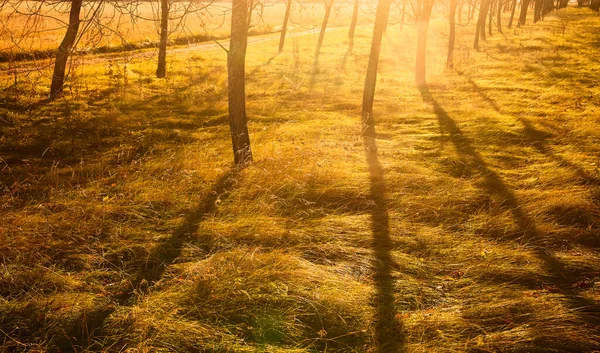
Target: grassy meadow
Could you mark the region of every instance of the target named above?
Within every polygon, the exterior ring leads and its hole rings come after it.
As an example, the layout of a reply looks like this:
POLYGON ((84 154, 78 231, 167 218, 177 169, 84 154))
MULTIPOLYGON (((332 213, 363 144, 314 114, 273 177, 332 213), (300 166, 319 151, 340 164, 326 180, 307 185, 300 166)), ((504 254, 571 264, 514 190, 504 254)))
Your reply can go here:
POLYGON ((277 37, 247 47, 247 106, 254 163, 242 171, 233 168, 227 109, 226 56, 221 48, 199 46, 167 56, 167 79, 154 79, 156 59, 134 53, 121 57, 75 57, 64 97, 47 103, 49 79, 44 69, 13 76, 2 66, 0 77, 0 352, 257 352, 288 353, 329 352, 592 352, 600 350, 600 66, 600 18, 589 10, 570 8, 558 11, 538 23, 492 35, 476 52, 472 48, 473 26, 458 26, 455 70, 446 70, 447 19, 440 8, 431 24, 428 46, 428 87, 414 86, 416 26, 392 20, 384 36, 375 101, 376 140, 361 134, 360 103, 373 26, 359 25, 352 54, 347 52, 347 28, 327 31, 316 71, 313 55, 317 33, 289 38, 283 53, 277 54, 277 37))

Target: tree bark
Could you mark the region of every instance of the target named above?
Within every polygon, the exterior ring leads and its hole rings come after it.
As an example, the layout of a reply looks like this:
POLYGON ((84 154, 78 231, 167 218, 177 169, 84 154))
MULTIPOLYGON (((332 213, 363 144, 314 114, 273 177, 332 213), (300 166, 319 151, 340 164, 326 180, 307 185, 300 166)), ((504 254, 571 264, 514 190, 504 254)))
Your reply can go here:
POLYGON ((247 121, 245 101, 245 60, 247 45, 247 35, 248 25, 247 21, 248 11, 248 5, 246 0, 232 0, 231 27, 230 47, 228 53, 227 59, 228 71, 228 103, 230 127, 234 157, 235 166, 243 167, 252 161, 252 155, 247 125, 247 121))
POLYGON ((534 3, 534 23, 537 23, 541 18, 541 12, 542 8, 541 1, 539 0, 535 0, 534 3))
POLYGON ((374 133, 374 120, 372 115, 373 105, 377 75, 377 71, 381 45, 384 30, 388 21, 390 5, 390 0, 379 0, 377 9, 372 41, 364 87, 362 109, 363 132, 368 133, 374 133))
POLYGON ((526 24, 527 13, 530 1, 531 0, 521 0, 521 8, 519 20, 517 27, 518 27, 522 26, 526 24))
POLYGON ((480 38, 485 40, 485 23, 487 15, 487 8, 490 0, 481 0, 480 4, 480 8, 479 12, 478 19, 476 26, 476 30, 474 44, 474 48, 478 50, 478 46, 480 38))
POLYGON ((284 19, 281 32, 279 44, 279 50, 280 54, 283 51, 286 33, 292 4, 292 0, 287 0, 286 13, 285 11, 284 19))
POLYGON ((497 0, 489 0, 489 4, 488 19, 488 31, 490 38, 492 35, 492 24, 493 14, 497 0))
POLYGON ((449 23, 450 27, 449 32, 449 37, 448 52, 446 68, 453 68, 453 55, 455 43, 456 23, 456 18, 457 0, 450 0, 450 4, 449 23))
POLYGON ((517 5, 517 0, 513 0, 512 2, 511 13, 510 20, 509 18, 508 28, 511 29, 513 24, 514 16, 516 11, 517 5))
POLYGON ((69 17, 69 22, 67 31, 57 51, 53 74, 50 89, 50 97, 55 97, 63 92, 66 69, 68 58, 72 49, 78 34, 80 23, 80 15, 82 3, 82 0, 72 0, 69 17))
POLYGON ((472 20, 474 16, 475 8, 474 1, 476 0, 470 0, 469 3, 468 14, 468 18, 467 22, 468 22, 472 20))
POLYGON ((434 0, 423 0, 423 7, 419 18, 417 50, 416 55, 416 61, 415 80, 417 84, 421 86, 426 84, 426 60, 427 38, 429 22, 434 0))
POLYGON ((315 57, 314 55, 315 64, 318 60, 318 56, 319 56, 324 37, 326 29, 327 29, 328 20, 330 16, 331 10, 333 4, 333 0, 329 0, 326 4, 326 9, 319 36, 315 52, 315 57))
POLYGON ((348 34, 349 46, 349 50, 351 53, 354 43, 354 37, 358 14, 359 6, 359 0, 354 0, 353 12, 350 26, 348 34))
POLYGON ((497 29, 498 33, 503 33, 502 26, 502 19, 501 15, 502 11, 501 11, 504 6, 505 5, 500 2, 503 0, 498 0, 497 13, 497 29))
POLYGON ((158 59, 158 64, 156 72, 156 78, 164 78, 166 75, 166 54, 168 38, 168 32, 169 10, 170 7, 169 0, 161 0, 161 14, 160 33, 160 37, 158 59))

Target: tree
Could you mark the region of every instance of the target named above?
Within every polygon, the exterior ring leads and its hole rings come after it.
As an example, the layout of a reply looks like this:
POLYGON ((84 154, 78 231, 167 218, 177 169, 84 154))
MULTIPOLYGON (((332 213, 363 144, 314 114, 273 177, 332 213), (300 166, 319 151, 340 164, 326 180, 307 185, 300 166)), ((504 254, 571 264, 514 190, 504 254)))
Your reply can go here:
POLYGON ((161 4, 160 31, 160 40, 159 45, 158 64, 156 74, 157 78, 164 78, 166 75, 166 53, 168 37, 168 31, 169 13, 170 5, 169 0, 160 0, 161 4))
POLYGON ((489 2, 492 0, 481 0, 480 5, 480 9, 477 23, 476 24, 476 28, 474 46, 475 49, 478 49, 478 46, 480 38, 484 40, 486 39, 485 32, 485 25, 487 12, 489 7, 489 2))
POLYGON ((247 46, 248 18, 248 5, 246 0, 232 0, 231 27, 230 47, 227 54, 228 76, 228 104, 230 128, 235 166, 242 167, 253 161, 247 124, 245 97, 245 59, 247 46))
POLYGON ((497 9, 497 29, 498 33, 503 33, 502 26, 502 20, 501 16, 503 4, 502 5, 501 0, 498 0, 497 9))
POLYGON ((457 0, 450 0, 450 5, 449 22, 450 26, 449 33, 449 38, 448 51, 446 67, 449 68, 453 68, 453 53, 455 44, 456 28, 456 19, 457 0))
POLYGON ((427 42, 428 28, 433 4, 433 0, 423 0, 422 9, 420 12, 418 28, 418 37, 416 57, 416 63, 415 78, 417 85, 421 86, 426 84, 426 54, 427 42))
POLYGON ((277 50, 281 53, 283 51, 286 33, 292 4, 292 0, 287 0, 286 5, 286 10, 282 27, 279 44, 279 49, 277 50))
POLYGON ((348 52, 351 52, 353 48, 354 42, 354 37, 358 14, 359 6, 360 5, 359 0, 354 0, 353 10, 351 22, 348 34, 348 38, 349 42, 348 52))
POLYGON ((377 77, 377 71, 381 45, 382 37, 388 21, 390 5, 390 0, 379 0, 377 9, 372 41, 364 87, 362 107, 362 119, 364 132, 368 134, 374 134, 374 122, 372 114, 375 89, 377 77))
POLYGON ((315 65, 318 61, 318 57, 320 53, 320 51, 324 38, 325 32, 327 28, 328 20, 330 16, 331 10, 333 4, 333 0, 328 0, 325 5, 325 13, 321 28, 321 29, 317 43, 314 59, 315 65))
POLYGON ((510 19, 509 20, 508 24, 508 28, 511 29, 513 24, 514 16, 516 11, 517 5, 517 0, 512 0, 511 11, 510 19))
POLYGON ((62 93, 64 85, 66 69, 68 58, 74 46, 79 30, 80 22, 80 15, 82 4, 82 0, 72 0, 70 10, 67 31, 57 51, 53 74, 51 83, 50 94, 51 97, 55 97, 62 93))
POLYGON ((522 26, 526 24, 527 13, 530 1, 531 0, 521 0, 521 10, 518 24, 517 25, 518 27, 522 26))

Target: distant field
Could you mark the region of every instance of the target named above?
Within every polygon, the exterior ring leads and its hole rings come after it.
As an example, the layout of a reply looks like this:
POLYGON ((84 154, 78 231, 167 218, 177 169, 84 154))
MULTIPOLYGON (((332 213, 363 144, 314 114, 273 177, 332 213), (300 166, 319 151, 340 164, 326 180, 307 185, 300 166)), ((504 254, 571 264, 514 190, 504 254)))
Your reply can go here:
MULTIPOLYGON (((116 6, 108 2, 100 6, 98 21, 89 21, 99 4, 95 2, 84 2, 82 29, 90 25, 81 38, 78 47, 82 49, 106 46, 125 46, 129 43, 134 44, 158 41, 158 23, 159 2, 148 1, 133 5, 116 6)), ((2 24, 0 31, 0 51, 8 51, 17 52, 39 50, 54 50, 63 38, 66 28, 65 22, 68 18, 69 4, 61 2, 52 4, 35 1, 25 1, 13 6, 9 1, 0 12, 2 24), (28 15, 35 12, 40 16, 28 15)), ((173 2, 170 18, 171 40, 209 36, 227 36, 230 30, 229 16, 230 2, 216 2, 209 5, 198 2, 173 2)), ((257 8, 253 14, 251 33, 269 33, 281 27, 286 4, 282 1, 268 3, 263 7, 257 8)), ((291 17, 290 30, 306 30, 320 25, 324 14, 324 6, 322 2, 311 2, 301 5, 295 4, 291 17)), ((330 21, 331 26, 348 25, 352 11, 352 1, 336 1, 330 21)), ((372 12, 370 6, 362 6, 361 21, 372 12)))

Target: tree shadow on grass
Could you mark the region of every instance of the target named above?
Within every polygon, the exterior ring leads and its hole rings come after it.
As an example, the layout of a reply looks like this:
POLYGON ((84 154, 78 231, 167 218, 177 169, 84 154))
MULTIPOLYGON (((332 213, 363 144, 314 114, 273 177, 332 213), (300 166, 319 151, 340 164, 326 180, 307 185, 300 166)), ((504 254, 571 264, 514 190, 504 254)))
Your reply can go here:
MULTIPOLYGON (((181 99, 179 88, 172 91, 155 90, 151 99, 131 95, 116 108, 111 101, 120 99, 118 87, 110 87, 90 92, 82 97, 66 96, 51 102, 44 100, 30 105, 16 96, 0 98, 0 115, 5 108, 10 119, 0 119, 0 133, 4 137, 0 142, 1 167, 8 172, 0 174, 0 188, 10 190, 12 209, 17 209, 33 202, 40 203, 47 200, 50 189, 48 180, 52 179, 54 188, 69 188, 73 185, 84 185, 98 176, 98 170, 107 169, 99 161, 116 167, 132 162, 156 146, 177 148, 194 142, 198 139, 194 134, 197 129, 215 127, 225 124, 227 119, 224 108, 220 101, 207 101, 199 106, 190 99, 181 99), (71 176, 73 170, 86 171, 78 174, 76 180, 71 176)), ((213 73, 202 73, 197 80, 210 80, 213 73)), ((221 88, 213 93, 221 98, 226 92, 221 88)))
MULTIPOLYGON (((214 209, 217 201, 225 199, 232 190, 237 180, 239 173, 238 169, 231 169, 220 177, 215 183, 205 198, 196 209, 189 213, 179 227, 165 240, 154 248, 149 255, 144 265, 130 283, 127 289, 123 290, 122 294, 113 296, 117 304, 101 305, 98 309, 80 314, 73 322, 71 326, 62 330, 62 334, 55 337, 54 342, 60 352, 76 352, 85 350, 96 349, 100 350, 102 347, 101 343, 106 334, 103 330, 106 321, 117 308, 117 305, 128 306, 135 304, 137 297, 142 294, 147 292, 155 283, 159 281, 167 269, 181 254, 185 241, 198 230, 200 224, 207 214, 211 213, 214 209)), ((206 243, 202 245, 203 250, 208 254, 212 249, 211 239, 206 239, 206 243)))
POLYGON ((552 252, 546 245, 545 235, 537 229, 535 223, 522 208, 513 192, 504 183, 497 173, 490 169, 466 136, 462 132, 457 124, 432 96, 428 86, 419 86, 423 101, 432 105, 435 114, 442 130, 450 135, 450 139, 457 151, 464 159, 465 167, 482 176, 483 182, 478 186, 492 196, 500 197, 502 206, 510 212, 517 223, 520 232, 514 236, 498 240, 516 242, 530 247, 532 252, 543 264, 548 274, 549 286, 554 287, 567 302, 571 310, 586 324, 598 328, 600 324, 600 304, 592 300, 579 295, 576 284, 583 274, 576 269, 569 268, 558 258, 552 252))
POLYGON ((273 60, 280 54, 278 53, 276 53, 270 57, 265 63, 257 65, 248 73, 249 78, 251 78, 257 73, 264 68, 270 65, 273 60))
MULTIPOLYGON (((547 141, 548 135, 542 131, 536 129, 530 121, 522 116, 514 116, 523 126, 523 136, 539 153, 544 155, 560 165, 561 166, 574 172, 580 180, 589 185, 600 185, 600 179, 591 175, 581 167, 569 161, 553 152, 547 141)), ((467 76, 467 81, 482 100, 489 104, 496 112, 501 113, 502 111, 500 107, 495 100, 490 97, 485 92, 472 78, 467 76)))
POLYGON ((377 348, 377 352, 383 353, 404 351, 405 334, 402 323, 398 318, 394 298, 394 277, 391 269, 396 266, 391 254, 394 244, 390 236, 389 213, 386 197, 386 190, 383 167, 379 161, 377 151, 375 127, 373 123, 366 123, 363 135, 363 141, 366 159, 368 166, 370 182, 370 198, 374 204, 371 211, 372 246, 375 258, 374 269, 374 279, 376 290, 375 341, 377 348))
MULTIPOLYGON (((169 237, 154 248, 149 254, 144 266, 131 282, 130 290, 117 297, 118 302, 122 305, 131 304, 134 299, 136 294, 141 294, 145 292, 155 283, 160 280, 162 276, 169 266, 180 256, 184 243, 193 234, 197 232, 200 224, 207 214, 211 213, 214 209, 217 201, 224 200, 232 190, 237 180, 236 178, 239 174, 239 170, 234 168, 222 175, 215 183, 203 201, 199 204, 197 208, 188 214, 182 223, 169 237)), ((204 239, 205 243, 200 246, 205 253, 211 252, 212 246, 210 239, 204 239)))

